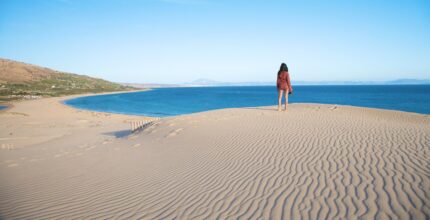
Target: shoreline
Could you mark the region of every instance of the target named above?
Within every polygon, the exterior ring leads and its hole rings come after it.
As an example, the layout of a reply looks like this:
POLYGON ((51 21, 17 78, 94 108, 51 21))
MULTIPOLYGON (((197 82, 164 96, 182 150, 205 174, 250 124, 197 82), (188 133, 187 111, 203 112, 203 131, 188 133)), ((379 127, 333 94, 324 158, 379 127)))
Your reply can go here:
MULTIPOLYGON (((88 129, 94 130, 94 135, 99 138, 104 138, 103 133, 110 132, 115 132, 119 130, 128 131, 131 127, 130 123, 133 121, 152 120, 152 117, 109 113, 92 111, 80 109, 64 104, 63 101, 68 99, 87 96, 131 92, 129 91, 122 91, 118 92, 111 92, 100 94, 85 94, 57 97, 47 97, 39 99, 29 100, 22 100, 9 103, 9 108, 0 111, 0 119, 2 123, 0 126, 0 148, 9 149, 18 149, 27 147, 75 134, 88 129), (106 124, 106 126, 101 125, 106 124)), ((139 90, 134 92, 146 91, 144 90, 139 90)))
POLYGON ((22 100, 16 100, 8 102, 2 103, 0 103, 0 105, 7 106, 7 108, 3 109, 0 110, 0 112, 8 110, 11 110, 14 106, 14 104, 22 103, 25 102, 56 98, 60 104, 64 105, 66 107, 76 110, 98 113, 105 113, 123 115, 128 116, 145 117, 150 118, 154 118, 154 117, 142 115, 136 115, 121 113, 117 113, 98 111, 74 107, 63 102, 69 100, 84 97, 93 96, 97 96, 115 94, 132 93, 139 92, 148 91, 152 90, 152 88, 148 88, 146 89, 141 89, 130 91, 125 90, 125 91, 106 92, 100 93, 91 93, 77 94, 64 96, 50 97, 43 97, 38 99, 22 100))
POLYGON ((6 106, 6 108, 2 109, 0 109, 0 112, 8 110, 12 108, 13 108, 13 104, 11 103, 0 103, 1 106, 6 106))
POLYGON ((155 117, 143 115, 137 115, 121 113, 109 112, 99 111, 81 108, 75 107, 71 105, 66 104, 65 101, 66 101, 79 98, 91 96, 98 96, 116 94, 131 93, 149 91, 153 89, 151 88, 146 88, 148 89, 143 89, 132 91, 125 91, 111 92, 92 94, 75 95, 71 96, 64 96, 65 98, 58 101, 61 103, 61 104, 67 107, 74 109, 76 109, 89 112, 102 113, 115 114, 129 116, 141 117, 152 118, 157 118, 155 117))

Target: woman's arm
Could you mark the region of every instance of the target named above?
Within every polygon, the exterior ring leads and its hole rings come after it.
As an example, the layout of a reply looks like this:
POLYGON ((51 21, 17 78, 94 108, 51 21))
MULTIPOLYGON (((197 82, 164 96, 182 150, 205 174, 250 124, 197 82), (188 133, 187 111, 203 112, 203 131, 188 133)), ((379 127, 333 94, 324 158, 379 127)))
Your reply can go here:
POLYGON ((287 84, 289 89, 289 93, 290 91, 292 94, 293 90, 292 85, 291 86, 290 76, 288 72, 287 75, 287 84))

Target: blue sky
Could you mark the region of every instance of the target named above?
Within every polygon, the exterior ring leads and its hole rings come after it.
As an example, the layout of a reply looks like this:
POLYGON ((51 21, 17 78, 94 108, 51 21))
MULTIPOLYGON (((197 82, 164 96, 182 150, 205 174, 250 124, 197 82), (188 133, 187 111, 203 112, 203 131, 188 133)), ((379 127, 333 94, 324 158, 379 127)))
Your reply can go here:
POLYGON ((430 79, 430 1, 402 0, 383 1, 379 0, 274 1, 268 0, 60 0, 0 0, 0 57, 31 63, 59 70, 98 77, 118 82, 153 83, 182 83, 201 78, 232 82, 249 81, 273 81, 281 61, 288 64, 293 80, 341 80, 376 81, 403 78, 430 79))

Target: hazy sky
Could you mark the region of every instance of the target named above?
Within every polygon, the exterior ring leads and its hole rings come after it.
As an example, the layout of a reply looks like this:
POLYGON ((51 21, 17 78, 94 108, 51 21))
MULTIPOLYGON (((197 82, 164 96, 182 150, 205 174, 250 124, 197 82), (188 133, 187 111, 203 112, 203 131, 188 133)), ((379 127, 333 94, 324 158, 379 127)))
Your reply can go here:
POLYGON ((0 57, 31 63, 59 70, 99 77, 117 82, 154 83, 180 83, 202 78, 231 82, 248 81, 273 81, 281 61, 288 64, 293 80, 388 80, 402 78, 430 79, 430 1, 397 0, 314 0, 275 1, 267 0, 58 0, 0 0, 0 57))

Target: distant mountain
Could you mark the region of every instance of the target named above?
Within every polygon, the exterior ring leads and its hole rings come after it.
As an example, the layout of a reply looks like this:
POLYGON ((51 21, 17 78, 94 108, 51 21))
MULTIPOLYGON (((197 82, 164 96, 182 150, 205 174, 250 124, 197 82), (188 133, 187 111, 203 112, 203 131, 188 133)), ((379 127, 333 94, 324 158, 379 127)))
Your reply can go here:
POLYGON ((274 85, 274 82, 222 82, 209 79, 198 79, 188 83, 184 83, 185 86, 254 86, 261 85, 259 86, 270 85, 274 85))
POLYGON ((298 85, 372 85, 387 84, 384 82, 366 81, 293 81, 293 84, 298 85))
POLYGON ((159 88, 176 87, 184 87, 184 85, 180 84, 167 84, 149 83, 120 83, 121 85, 126 86, 130 86, 136 88, 159 88))
MULTIPOLYGON (((167 84, 145 83, 140 84, 134 83, 121 83, 122 85, 131 86, 138 88, 151 88, 174 87, 200 87, 233 86, 272 86, 276 85, 276 81, 250 82, 223 82, 207 79, 199 79, 191 82, 180 84, 167 84)), ((430 80, 406 79, 398 79, 400 80, 386 81, 296 81, 292 81, 293 85, 413 85, 430 84, 430 80)))
POLYGON ((200 79, 195 80, 190 83, 186 83, 184 84, 197 85, 216 85, 221 83, 223 82, 216 81, 209 79, 202 78, 200 79))
POLYGON ((112 92, 115 91, 132 90, 136 89, 129 86, 125 86, 107 81, 102 79, 93 78, 88 76, 62 72, 34 65, 0 58, 0 101, 5 101, 9 100, 35 98, 66 95, 88 93, 112 92))
MULTIPOLYGON (((408 79, 397 79, 399 80, 387 81, 296 81, 292 80, 292 85, 413 85, 426 84, 430 84, 430 80, 408 79)), ((221 82, 208 79, 201 79, 188 83, 183 84, 189 86, 267 86, 276 85, 276 81, 256 82, 221 82)))
POLYGON ((399 79, 397 80, 389 81, 386 83, 395 85, 398 84, 407 84, 411 85, 422 84, 430 84, 430 79, 426 80, 414 79, 399 79))

